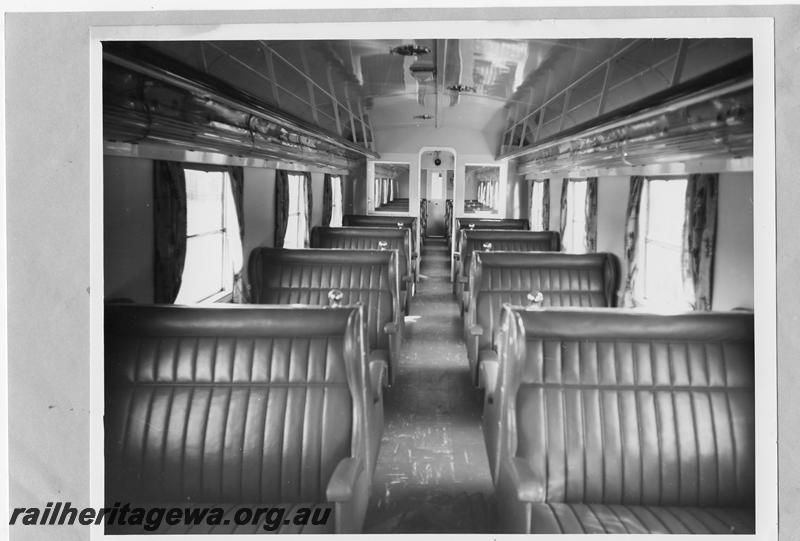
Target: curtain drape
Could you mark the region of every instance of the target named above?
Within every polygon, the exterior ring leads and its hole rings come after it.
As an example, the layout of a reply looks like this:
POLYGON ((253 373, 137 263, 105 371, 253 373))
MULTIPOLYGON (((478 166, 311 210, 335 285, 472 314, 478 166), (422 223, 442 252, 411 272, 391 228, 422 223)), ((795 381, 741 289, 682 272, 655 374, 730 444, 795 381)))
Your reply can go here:
POLYGON ((168 161, 154 161, 153 195, 154 199, 154 238, 155 250, 154 273, 154 303, 174 303, 181 286, 186 253, 187 209, 186 182, 183 168, 180 163, 168 161))
POLYGON ((586 180, 586 194, 585 215, 586 233, 585 238, 586 252, 591 253, 596 252, 597 242, 597 177, 588 177, 586 180))
POLYGON ((283 170, 277 170, 275 184, 275 233, 274 246, 280 248, 284 247, 284 239, 287 231, 289 208, 289 195, 288 172, 283 170))
POLYGON ((241 253, 238 258, 231 256, 232 260, 236 260, 240 262, 238 269, 234 268, 233 303, 247 303, 249 298, 244 269, 244 255, 243 251, 244 243, 245 224, 243 206, 244 172, 242 167, 229 166, 228 171, 230 180, 231 192, 237 216, 239 238, 240 242, 238 247, 241 253))
POLYGON ((642 262, 643 253, 641 239, 639 233, 639 227, 642 195, 646 179, 642 176, 633 176, 630 180, 630 188, 626 216, 624 247, 624 255, 627 262, 627 274, 621 295, 621 307, 635 307, 635 285, 642 262))
POLYGON ((566 231, 567 217, 568 188, 569 182, 569 178, 564 178, 562 181, 562 185, 560 203, 560 216, 559 229, 562 245, 562 251, 565 246, 564 240, 566 231))
POLYGON ((542 231, 550 231, 550 179, 545 179, 543 182, 543 188, 542 215, 542 231))
POLYGON ((312 180, 310 172, 303 172, 302 174, 305 179, 304 185, 305 189, 304 198, 305 196, 305 221, 306 225, 304 245, 307 248, 310 244, 310 234, 313 205, 312 180))
POLYGON ((332 175, 327 173, 324 175, 322 201, 322 226, 329 226, 331 221, 333 202, 333 198, 332 175))
POLYGON ((715 243, 718 199, 718 174, 695 174, 689 176, 686 192, 686 214, 683 230, 683 274, 684 290, 688 301, 694 310, 712 310, 712 278, 715 243))

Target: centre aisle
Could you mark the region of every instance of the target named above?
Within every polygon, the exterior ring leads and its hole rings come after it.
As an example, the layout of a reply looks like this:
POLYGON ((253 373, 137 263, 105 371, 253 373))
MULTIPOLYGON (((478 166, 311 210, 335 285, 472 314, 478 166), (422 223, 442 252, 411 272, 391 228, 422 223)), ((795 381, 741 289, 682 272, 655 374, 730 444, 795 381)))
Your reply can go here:
POLYGON ((444 533, 449 532, 482 533, 491 532, 492 515, 491 496, 493 490, 481 428, 481 393, 471 386, 459 308, 451 292, 449 277, 449 255, 445 239, 425 239, 420 280, 406 322, 406 330, 401 361, 394 385, 385 395, 385 426, 364 533, 444 533))

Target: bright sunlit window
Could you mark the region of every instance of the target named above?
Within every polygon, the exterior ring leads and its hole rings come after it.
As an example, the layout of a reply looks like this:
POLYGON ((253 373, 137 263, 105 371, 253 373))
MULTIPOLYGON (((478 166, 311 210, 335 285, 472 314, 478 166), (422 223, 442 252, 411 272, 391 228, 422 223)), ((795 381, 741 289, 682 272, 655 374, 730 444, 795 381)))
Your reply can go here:
POLYGON ((306 181, 304 175, 290 172, 288 176, 289 200, 289 209, 287 227, 283 245, 284 248, 304 248, 307 246, 308 234, 308 226, 307 207, 308 195, 306 189, 306 181))
POLYGON ((642 283, 640 288, 641 304, 651 308, 668 309, 690 309, 683 292, 682 263, 683 228, 685 216, 685 203, 687 179, 647 179, 643 188, 639 227, 642 236, 643 262, 642 283))
POLYGON ((342 227, 343 207, 342 182, 342 176, 331 176, 331 188, 332 202, 330 226, 333 227, 342 227))
POLYGON ((241 266, 241 248, 236 211, 230 187, 230 179, 225 171, 205 171, 185 168, 187 207, 186 253, 180 289, 175 304, 190 304, 216 301, 233 291, 234 266, 241 266))
POLYGON ((544 188, 546 180, 535 180, 531 186, 532 193, 531 196, 531 206, 529 214, 529 220, 532 231, 543 231, 547 230, 547 224, 544 224, 544 208, 545 204, 544 199, 544 188))
POLYGON ((565 251, 572 253, 585 253, 587 236, 586 233, 586 202, 587 180, 570 180, 567 184, 567 210, 566 225, 562 241, 565 251))

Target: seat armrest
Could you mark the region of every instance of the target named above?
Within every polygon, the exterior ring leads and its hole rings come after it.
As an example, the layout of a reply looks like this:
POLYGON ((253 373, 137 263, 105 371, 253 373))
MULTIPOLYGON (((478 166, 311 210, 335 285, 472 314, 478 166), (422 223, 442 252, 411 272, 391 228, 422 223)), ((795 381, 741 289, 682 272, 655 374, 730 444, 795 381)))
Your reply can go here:
POLYGON ((479 368, 479 380, 478 384, 479 388, 484 388, 486 392, 486 397, 491 403, 493 400, 493 396, 496 389, 499 366, 499 360, 496 352, 492 351, 486 353, 480 363, 479 368))
POLYGON ((401 319, 388 323, 384 325, 384 331, 388 335, 389 341, 389 355, 390 365, 387 380, 390 387, 395 377, 395 373, 400 361, 400 352, 402 345, 404 330, 404 324, 401 314, 401 319))
POLYGON ((369 361, 369 371, 372 388, 372 399, 374 404, 381 400, 383 386, 388 385, 387 377, 388 371, 388 367, 385 361, 381 359, 373 359, 369 361))
POLYGON ((403 329, 404 325, 402 320, 394 320, 385 324, 383 329, 386 334, 391 335, 398 334, 402 334, 403 329))
POLYGON ((355 487, 360 472, 363 468, 362 461, 352 457, 348 457, 341 460, 335 469, 328 483, 326 490, 326 497, 328 502, 346 502, 353 499, 355 487))
POLYGON ((518 500, 522 502, 529 502, 536 503, 545 501, 545 486, 542 478, 533 471, 529 464, 519 457, 513 457, 507 464, 507 468, 508 480, 515 493, 518 500))

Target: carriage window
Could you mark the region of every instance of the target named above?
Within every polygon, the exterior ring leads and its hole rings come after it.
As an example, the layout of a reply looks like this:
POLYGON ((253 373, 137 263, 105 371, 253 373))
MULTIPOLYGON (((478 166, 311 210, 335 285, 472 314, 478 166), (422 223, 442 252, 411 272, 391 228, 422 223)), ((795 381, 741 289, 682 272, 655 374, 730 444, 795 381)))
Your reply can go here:
POLYGON ((334 227, 341 227, 342 223, 343 211, 342 180, 342 176, 331 176, 331 193, 332 197, 331 218, 329 226, 334 227))
POLYGON ((231 191, 229 177, 226 172, 216 171, 205 171, 185 168, 187 206, 186 253, 180 289, 175 301, 176 304, 189 304, 214 301, 233 291, 234 259, 242 255, 233 253, 236 249, 241 250, 239 242, 238 221, 231 191))
POLYGON ((586 253, 586 202, 587 180, 570 180, 567 184, 567 193, 566 222, 562 242, 566 252, 575 253, 586 253))
POLYGON ((684 300, 682 272, 683 268, 682 258, 683 250, 683 226, 685 218, 685 203, 687 179, 648 179, 643 188, 640 221, 640 230, 643 235, 643 282, 640 290, 643 298, 643 304, 651 307, 685 309, 691 308, 684 300))
POLYGON ((529 220, 532 231, 545 231, 549 230, 549 224, 544 224, 545 204, 544 198, 545 192, 545 184, 549 180, 537 180, 532 183, 531 190, 531 206, 529 210, 529 220))
POLYGON ((283 245, 284 248, 304 248, 307 246, 308 233, 308 218, 306 214, 307 210, 308 195, 306 191, 306 183, 304 175, 295 173, 288 173, 289 203, 289 207, 287 227, 283 245))

